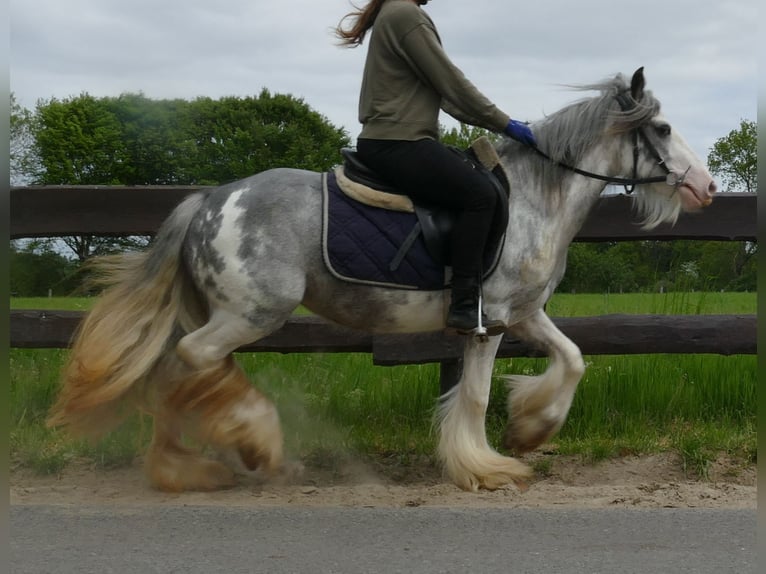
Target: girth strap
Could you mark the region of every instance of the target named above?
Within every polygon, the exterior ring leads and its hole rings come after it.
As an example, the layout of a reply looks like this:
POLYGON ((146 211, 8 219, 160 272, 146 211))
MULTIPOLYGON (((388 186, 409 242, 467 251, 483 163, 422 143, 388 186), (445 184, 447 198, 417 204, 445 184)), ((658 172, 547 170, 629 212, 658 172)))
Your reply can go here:
POLYGON ((421 225, 418 220, 412 229, 401 245, 395 256, 389 264, 389 269, 392 271, 396 271, 415 242, 421 233, 421 225))

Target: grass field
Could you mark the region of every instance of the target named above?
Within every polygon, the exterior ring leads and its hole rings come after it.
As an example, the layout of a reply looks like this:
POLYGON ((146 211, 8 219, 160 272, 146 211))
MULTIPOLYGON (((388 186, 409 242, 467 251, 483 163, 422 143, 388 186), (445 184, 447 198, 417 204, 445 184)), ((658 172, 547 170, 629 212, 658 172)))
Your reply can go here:
MULTIPOLYGON (((704 477, 711 461, 723 452, 747 466, 756 459, 756 356, 677 355, 640 355, 636 356, 587 356, 588 366, 566 424, 549 449, 561 454, 578 454, 591 461, 616 456, 673 450, 680 454, 690 473, 704 477)), ((438 365, 376 367, 366 354, 308 354, 304 355, 240 354, 238 359, 252 380, 277 402, 283 419, 288 450, 310 464, 326 464, 349 453, 363 457, 393 459, 402 464, 433 453, 436 441, 430 425, 439 386, 438 365)), ((72 461, 85 461, 104 468, 129 464, 148 442, 152 425, 147 417, 134 416, 117 431, 95 444, 73 441, 42 424, 56 390, 58 374, 67 351, 54 349, 11 349, 11 435, 12 463, 44 473, 55 473, 72 461)), ((756 295, 743 293, 670 293, 662 294, 555 295, 547 307, 551 316, 580 316, 613 313, 702 314, 756 313, 756 295)), ((487 426, 491 443, 498 445, 505 421, 505 387, 498 377, 493 383, 487 426)), ((12 299, 11 308, 88 309, 89 299, 12 299)), ((496 361, 495 375, 542 372, 545 359, 510 359, 496 361)))

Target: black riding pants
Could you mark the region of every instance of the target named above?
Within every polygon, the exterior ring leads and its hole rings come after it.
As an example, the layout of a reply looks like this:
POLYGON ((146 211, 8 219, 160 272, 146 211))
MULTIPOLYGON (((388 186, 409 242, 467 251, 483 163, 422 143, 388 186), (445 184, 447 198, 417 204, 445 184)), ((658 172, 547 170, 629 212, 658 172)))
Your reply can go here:
POLYGON ((482 256, 490 229, 497 200, 496 192, 490 181, 459 156, 439 142, 429 139, 414 141, 359 139, 357 143, 357 151, 361 160, 389 183, 403 190, 416 201, 428 205, 442 206, 455 211, 458 215, 451 239, 452 270, 455 281, 475 279, 480 276, 482 256))

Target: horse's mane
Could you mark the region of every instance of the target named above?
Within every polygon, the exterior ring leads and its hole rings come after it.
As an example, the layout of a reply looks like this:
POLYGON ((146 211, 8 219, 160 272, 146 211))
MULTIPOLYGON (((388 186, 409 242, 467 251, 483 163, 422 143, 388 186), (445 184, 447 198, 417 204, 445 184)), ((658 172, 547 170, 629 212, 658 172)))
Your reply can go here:
MULTIPOLYGON (((616 96, 620 93, 630 93, 629 83, 622 74, 595 84, 567 86, 576 91, 598 91, 599 95, 575 102, 533 124, 533 129, 539 148, 556 161, 577 167, 584 154, 606 134, 622 133, 642 124, 659 113, 660 105, 650 91, 645 91, 643 97, 632 110, 625 112, 620 109, 616 96)), ((561 179, 563 171, 547 160, 531 161, 529 167, 536 175, 544 178, 547 187, 561 179)), ((498 145, 498 152, 502 155, 518 155, 522 147, 507 138, 498 145)), ((537 157, 531 149, 524 156, 537 157)))

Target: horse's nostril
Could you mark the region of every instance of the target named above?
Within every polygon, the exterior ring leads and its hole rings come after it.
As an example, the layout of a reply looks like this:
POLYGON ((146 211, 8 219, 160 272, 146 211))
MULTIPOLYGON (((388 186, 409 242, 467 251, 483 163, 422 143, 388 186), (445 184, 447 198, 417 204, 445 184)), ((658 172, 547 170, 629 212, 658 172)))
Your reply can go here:
POLYGON ((715 181, 711 181, 708 190, 710 194, 713 194, 717 192, 718 188, 717 183, 716 185, 715 181))

